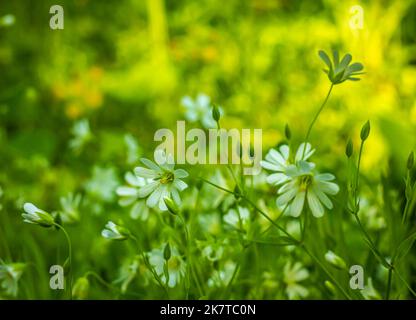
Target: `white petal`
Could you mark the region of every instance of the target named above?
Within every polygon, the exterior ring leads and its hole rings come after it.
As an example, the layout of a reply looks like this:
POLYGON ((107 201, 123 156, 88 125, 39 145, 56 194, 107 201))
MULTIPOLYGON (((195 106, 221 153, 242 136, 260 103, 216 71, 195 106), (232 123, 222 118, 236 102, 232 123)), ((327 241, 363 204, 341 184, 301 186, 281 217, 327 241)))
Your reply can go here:
POLYGON ((172 198, 177 205, 180 205, 181 203, 181 199, 179 193, 176 188, 172 188, 171 192, 172 198))
POLYGON ((322 205, 317 197, 313 191, 314 190, 309 190, 307 194, 308 201, 309 207, 313 215, 317 218, 322 217, 324 214, 324 209, 322 205))
POLYGON ((305 147, 305 143, 301 143, 298 149, 295 157, 295 161, 306 160, 312 156, 312 155, 315 151, 316 150, 311 148, 313 147, 308 142, 305 147), (303 158, 302 156, 303 154, 303 158))
POLYGON ((188 185, 183 181, 179 179, 175 179, 173 183, 174 186, 180 191, 182 191, 188 187, 188 185))
POLYGON ((152 161, 148 159, 144 158, 142 158, 140 159, 142 163, 150 169, 156 172, 161 172, 160 167, 152 161))
POLYGON ((315 177, 315 179, 323 181, 331 181, 335 179, 335 176, 329 173, 325 173, 323 174, 317 174, 315 177))
POLYGON ((300 191, 295 197, 291 205, 290 210, 290 214, 294 217, 299 217, 302 211, 304 205, 305 195, 305 191, 300 191))
POLYGON ((298 190, 296 189, 298 188, 290 188, 288 191, 282 194, 277 198, 276 203, 278 206, 282 206, 285 205, 291 201, 295 196, 298 190))
POLYGON ((287 145, 281 145, 279 149, 281 154, 286 161, 288 160, 290 152, 289 146, 287 145))
POLYGON ((142 198, 146 197, 156 189, 160 183, 159 181, 154 181, 140 188, 138 192, 138 196, 141 198, 142 198))
POLYGON ((189 174, 184 170, 182 169, 178 169, 174 171, 174 174, 175 178, 184 178, 188 177, 189 174))
POLYGON ((261 160, 260 163, 262 167, 269 170, 281 172, 284 171, 284 168, 280 165, 269 162, 270 161, 261 160))
POLYGON ((314 191, 317 196, 322 203, 329 209, 332 209, 333 207, 333 205, 331 201, 327 195, 323 192, 317 188, 315 187, 314 186, 314 191))
POLYGON ((36 206, 31 203, 25 203, 23 207, 25 212, 29 213, 27 214, 32 214, 32 215, 39 211, 40 211, 36 206))
POLYGON ((142 167, 136 167, 134 170, 135 174, 140 177, 145 178, 151 178, 151 179, 155 178, 159 175, 156 171, 152 170, 142 167))
POLYGON ((138 189, 129 187, 123 186, 116 188, 116 194, 119 196, 130 196, 132 197, 137 196, 137 190, 138 189))
POLYGON ((210 105, 210 97, 204 94, 198 94, 196 101, 199 106, 205 107, 209 107, 210 105))
POLYGON ((289 180, 290 178, 286 175, 282 173, 275 173, 268 176, 267 176, 266 180, 269 184, 276 185, 281 184, 289 180))
POLYGON ((337 194, 339 191, 339 186, 336 184, 331 182, 321 181, 317 181, 316 184, 317 188, 321 191, 328 194, 333 195, 337 194))
POLYGON ((151 194, 149 197, 146 202, 147 206, 151 207, 152 209, 159 201, 161 196, 164 189, 164 187, 160 185, 151 193, 151 194))

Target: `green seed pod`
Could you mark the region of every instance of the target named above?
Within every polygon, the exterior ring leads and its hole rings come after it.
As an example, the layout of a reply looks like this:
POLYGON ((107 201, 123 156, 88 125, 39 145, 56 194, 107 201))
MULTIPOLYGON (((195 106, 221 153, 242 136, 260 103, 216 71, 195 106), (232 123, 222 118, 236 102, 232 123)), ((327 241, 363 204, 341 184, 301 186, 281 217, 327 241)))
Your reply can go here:
POLYGON ((290 140, 291 138, 291 132, 290 128, 288 124, 286 124, 285 127, 285 135, 287 140, 290 140))
POLYGON ((168 209, 169 212, 174 215, 178 215, 179 211, 179 209, 175 202, 170 198, 166 197, 164 199, 165 204, 168 209))
POLYGON ((89 291, 89 287, 90 287, 89 281, 87 277, 81 277, 79 278, 78 278, 74 285, 72 292, 72 294, 74 299, 82 300, 87 299, 89 291))
POLYGON ((414 155, 413 151, 409 154, 407 162, 407 169, 410 170, 413 168, 414 162, 414 155))
POLYGON ((351 139, 349 139, 347 143, 345 152, 347 157, 350 158, 352 156, 353 152, 353 144, 351 139))
POLYGON ((164 258, 167 262, 171 257, 171 250, 169 242, 167 243, 166 244, 163 252, 164 258))
POLYGON ((220 120, 221 115, 218 107, 216 106, 218 105, 213 105, 212 111, 212 115, 213 119, 217 122, 220 120))
POLYGON ((370 124, 369 119, 363 126, 361 130, 361 134, 360 135, 362 141, 364 141, 368 138, 370 131, 370 124))

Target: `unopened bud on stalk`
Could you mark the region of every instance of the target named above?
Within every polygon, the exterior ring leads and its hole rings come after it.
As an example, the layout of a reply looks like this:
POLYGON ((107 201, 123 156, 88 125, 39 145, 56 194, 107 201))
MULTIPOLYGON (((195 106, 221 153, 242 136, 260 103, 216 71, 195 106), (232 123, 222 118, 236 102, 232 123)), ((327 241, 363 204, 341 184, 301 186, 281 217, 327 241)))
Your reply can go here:
POLYGON ((345 261, 340 257, 333 252, 332 251, 328 251, 325 255, 325 260, 330 264, 336 268, 339 269, 347 269, 345 261))
POLYGON ((338 292, 337 291, 333 284, 329 281, 327 279, 324 283, 325 287, 334 295, 338 292))
POLYGON ((347 157, 350 158, 352 156, 353 152, 353 144, 351 139, 349 139, 347 143, 345 152, 347 157))
POLYGON ((221 115, 219 109, 217 105, 213 105, 212 112, 212 116, 213 118, 217 123, 220 119, 221 115))
POLYGON ((364 141, 368 138, 370 131, 370 124, 369 119, 363 126, 361 130, 361 134, 360 135, 362 141, 364 141))
POLYGON ((178 215, 179 213, 179 209, 175 202, 170 198, 166 197, 164 197, 164 201, 166 206, 167 207, 169 212, 174 215, 178 215))
POLYGON ((285 135, 287 140, 290 140, 291 138, 291 132, 290 128, 288 124, 286 124, 285 127, 285 135))
POLYGON ((166 243, 163 253, 164 258, 167 262, 171 257, 171 250, 169 242, 167 243, 166 243))

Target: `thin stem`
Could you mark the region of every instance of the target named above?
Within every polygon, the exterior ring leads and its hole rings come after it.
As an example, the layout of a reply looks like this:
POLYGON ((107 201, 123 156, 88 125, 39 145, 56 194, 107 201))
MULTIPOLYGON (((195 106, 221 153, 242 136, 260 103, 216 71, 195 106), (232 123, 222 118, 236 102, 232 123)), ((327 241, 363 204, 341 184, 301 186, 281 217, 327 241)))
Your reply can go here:
POLYGON ((331 83, 331 85, 325 98, 325 99, 315 115, 313 119, 308 128, 307 133, 305 137, 305 144, 303 149, 302 158, 303 158, 305 151, 307 142, 308 142, 310 135, 314 125, 325 106, 329 98, 333 88, 334 84, 331 83))
POLYGON ((142 257, 145 264, 148 269, 152 274, 154 278, 162 289, 164 289, 166 295, 169 300, 169 292, 166 286, 162 281, 160 277, 155 270, 148 260, 147 256, 145 254, 141 248, 141 246, 136 236, 132 235, 131 236, 131 237, 135 242, 138 248, 139 252, 142 257))
POLYGON ((388 300, 389 300, 390 293, 391 289, 392 279, 393 268, 390 267, 389 270, 388 275, 388 279, 386 293, 385 299, 388 300))
MULTIPOLYGON (((249 199, 243 195, 240 196, 245 200, 257 211, 271 223, 275 227, 284 233, 290 240, 294 242, 294 245, 297 245, 303 249, 320 267, 327 275, 343 294, 347 299, 352 299, 349 295, 335 279, 317 257, 313 254, 306 248, 304 244, 296 239, 291 235, 283 228, 276 223, 264 212, 260 209, 249 199)), ((206 182, 228 193, 235 194, 235 193, 231 191, 216 185, 212 183, 207 180, 203 180, 206 182)))
POLYGON ((69 284, 70 298, 72 301, 72 247, 70 238, 67 232, 64 227, 56 223, 54 225, 61 230, 62 230, 66 238, 68 246, 68 254, 69 272, 69 284))

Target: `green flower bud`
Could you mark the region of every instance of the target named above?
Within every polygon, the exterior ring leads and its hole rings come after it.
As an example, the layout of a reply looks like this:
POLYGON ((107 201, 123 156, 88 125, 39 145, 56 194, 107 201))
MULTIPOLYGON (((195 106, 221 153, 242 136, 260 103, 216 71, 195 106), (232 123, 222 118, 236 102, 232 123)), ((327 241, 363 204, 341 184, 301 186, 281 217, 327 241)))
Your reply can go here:
POLYGON ((171 250, 169 242, 165 245, 165 247, 163 253, 164 258, 167 262, 171 257, 171 250))
POLYGON ((290 140, 291 138, 291 132, 290 128, 288 124, 286 124, 285 127, 285 135, 287 140, 290 140))
POLYGON ((337 291, 334 285, 330 281, 326 280, 324 283, 325 287, 334 295, 338 292, 337 291))
POLYGON ((363 126, 361 130, 360 136, 362 141, 364 141, 368 138, 370 131, 370 123, 368 120, 363 126))
POLYGON ((167 207, 169 212, 174 215, 178 215, 179 213, 179 209, 175 202, 170 198, 166 197, 164 197, 164 201, 166 206, 167 207))
POLYGON ((325 260, 334 267, 342 270, 347 268, 345 261, 340 257, 335 254, 334 252, 330 251, 328 251, 325 255, 325 260))
POLYGON ((414 162, 414 155, 413 151, 409 154, 407 162, 407 169, 410 170, 413 168, 414 162))
POLYGON ((213 118, 217 123, 220 119, 221 115, 219 109, 217 105, 213 105, 212 112, 212 116, 213 118))
POLYGON ((353 144, 351 139, 349 139, 347 143, 345 152, 347 157, 350 158, 352 156, 353 152, 353 144))
POLYGON ((73 286, 72 295, 74 299, 83 300, 87 299, 89 291, 90 284, 88 278, 86 277, 79 277, 73 286))

